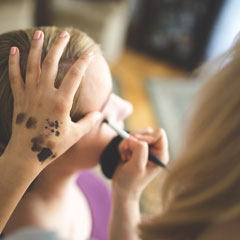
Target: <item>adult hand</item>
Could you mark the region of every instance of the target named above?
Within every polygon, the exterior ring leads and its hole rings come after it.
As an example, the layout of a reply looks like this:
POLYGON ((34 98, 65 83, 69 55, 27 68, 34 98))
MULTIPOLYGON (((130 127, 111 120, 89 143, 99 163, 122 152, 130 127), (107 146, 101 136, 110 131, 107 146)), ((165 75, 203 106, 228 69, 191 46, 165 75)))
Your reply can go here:
POLYGON ((111 213, 109 228, 109 239, 120 240, 120 239, 131 240, 140 240, 138 236, 137 226, 141 220, 141 215, 139 209, 139 201, 141 193, 146 186, 162 169, 148 160, 148 152, 149 150, 158 157, 159 157, 164 164, 167 164, 169 160, 167 135, 163 129, 158 129, 154 131, 150 128, 139 130, 131 133, 132 136, 128 139, 122 141, 119 146, 119 150, 123 161, 116 170, 113 177, 113 205, 111 213))
POLYGON ((44 35, 42 31, 36 31, 32 43, 28 59, 25 83, 21 77, 19 63, 20 55, 19 50, 15 47, 11 48, 9 60, 9 72, 11 85, 14 98, 14 107, 12 127, 12 135, 4 155, 8 153, 11 156, 16 156, 20 157, 23 165, 25 159, 35 161, 42 169, 62 154, 75 143, 84 135, 89 132, 102 115, 97 112, 91 113, 76 123, 71 121, 70 112, 74 96, 80 84, 89 63, 93 57, 93 53, 87 53, 81 56, 72 66, 64 78, 59 89, 54 88, 54 84, 58 69, 58 64, 64 49, 68 42, 70 37, 67 32, 61 33, 49 51, 42 65, 42 70, 40 66, 42 47, 44 39, 44 35))
POLYGON ((163 129, 158 129, 154 131, 148 128, 146 129, 142 129, 131 133, 131 137, 129 139, 123 140, 119 146, 119 150, 123 161, 119 166, 116 171, 113 177, 113 189, 116 194, 135 200, 139 200, 141 194, 144 189, 162 169, 162 168, 152 162, 148 161, 148 151, 150 151, 159 158, 160 158, 163 163, 167 164, 169 160, 168 143, 166 134, 163 129))

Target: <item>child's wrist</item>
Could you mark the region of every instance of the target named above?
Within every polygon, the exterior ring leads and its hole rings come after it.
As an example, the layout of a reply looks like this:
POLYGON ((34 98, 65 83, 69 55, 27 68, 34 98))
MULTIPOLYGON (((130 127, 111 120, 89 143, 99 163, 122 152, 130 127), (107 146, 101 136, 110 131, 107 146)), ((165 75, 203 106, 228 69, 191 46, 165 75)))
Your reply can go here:
POLYGON ((29 174, 27 175, 37 176, 43 169, 44 168, 41 163, 28 154, 24 154, 23 151, 16 151, 16 148, 11 150, 10 148, 7 148, 2 155, 1 154, 0 160, 5 163, 5 166, 9 166, 9 168, 15 169, 19 171, 23 171, 24 172, 29 174))

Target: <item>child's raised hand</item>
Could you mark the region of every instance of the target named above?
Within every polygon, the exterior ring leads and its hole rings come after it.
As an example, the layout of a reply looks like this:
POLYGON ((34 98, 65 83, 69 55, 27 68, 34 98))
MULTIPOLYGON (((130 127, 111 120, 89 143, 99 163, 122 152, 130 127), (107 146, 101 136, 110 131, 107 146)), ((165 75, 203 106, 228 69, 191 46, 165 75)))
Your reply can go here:
POLYGON ((82 55, 72 66, 64 78, 60 87, 57 90, 54 85, 58 70, 58 64, 64 49, 68 42, 70 37, 67 32, 61 33, 49 51, 42 65, 42 69, 40 66, 42 47, 44 39, 44 35, 42 31, 36 31, 32 42, 28 60, 25 84, 21 76, 19 64, 20 56, 19 50, 12 46, 9 58, 9 72, 12 90, 14 98, 14 107, 11 138, 4 154, 7 153, 14 158, 18 157, 20 161, 29 163, 29 159, 36 162, 42 169, 61 155, 75 143, 84 135, 89 132, 96 122, 101 118, 101 114, 97 112, 91 113, 81 120, 75 123, 71 121, 70 112, 74 96, 81 82, 81 80, 93 56, 92 53, 82 55))
POLYGON ((148 128, 146 129, 139 130, 131 133, 132 136, 128 139, 122 141, 119 146, 119 150, 123 161, 119 166, 114 174, 113 179, 113 189, 115 194, 123 196, 133 199, 138 200, 141 194, 144 189, 162 169, 162 168, 152 162, 148 161, 148 152, 149 150, 160 159, 166 165, 169 160, 168 143, 166 134, 163 129, 158 129, 154 131, 148 128))

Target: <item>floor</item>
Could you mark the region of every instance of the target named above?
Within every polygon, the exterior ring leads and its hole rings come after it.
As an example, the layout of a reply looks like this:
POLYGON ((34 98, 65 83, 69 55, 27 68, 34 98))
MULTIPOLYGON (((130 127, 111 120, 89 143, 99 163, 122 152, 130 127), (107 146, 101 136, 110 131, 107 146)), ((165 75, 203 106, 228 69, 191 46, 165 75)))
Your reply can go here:
MULTIPOLYGON (((125 49, 119 61, 115 64, 111 65, 112 74, 118 81, 120 91, 123 98, 129 101, 133 104, 134 110, 133 114, 129 118, 126 123, 127 124, 127 128, 132 130, 149 126, 153 128, 158 128, 152 107, 147 95, 145 88, 145 80, 149 77, 153 76, 158 77, 182 77, 187 76, 187 73, 179 69, 173 67, 165 63, 152 58, 146 55, 138 53, 129 49, 125 49)), ((164 172, 161 173, 145 190, 141 200, 141 208, 144 213, 154 213, 161 210, 161 202, 159 194, 160 183, 164 172)))

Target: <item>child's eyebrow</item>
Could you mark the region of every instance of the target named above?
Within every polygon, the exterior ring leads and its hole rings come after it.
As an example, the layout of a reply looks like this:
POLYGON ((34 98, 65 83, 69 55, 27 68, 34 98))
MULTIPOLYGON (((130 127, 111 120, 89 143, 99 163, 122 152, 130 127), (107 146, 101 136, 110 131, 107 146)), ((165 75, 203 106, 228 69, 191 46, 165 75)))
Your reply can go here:
POLYGON ((113 89, 111 89, 105 101, 100 109, 100 113, 101 111, 102 113, 105 108, 107 104, 108 103, 112 93, 113 93, 113 89))

